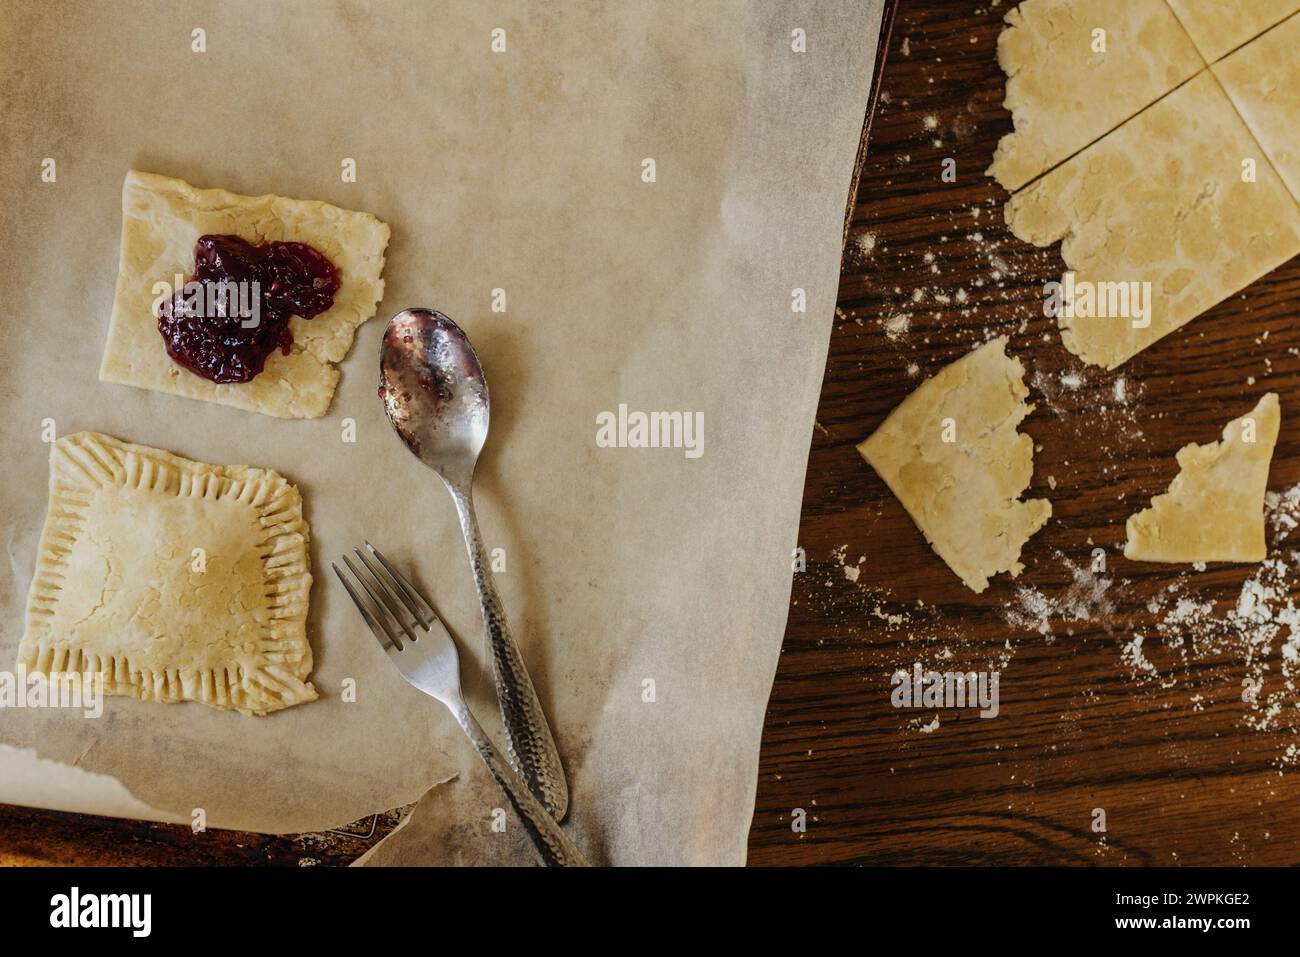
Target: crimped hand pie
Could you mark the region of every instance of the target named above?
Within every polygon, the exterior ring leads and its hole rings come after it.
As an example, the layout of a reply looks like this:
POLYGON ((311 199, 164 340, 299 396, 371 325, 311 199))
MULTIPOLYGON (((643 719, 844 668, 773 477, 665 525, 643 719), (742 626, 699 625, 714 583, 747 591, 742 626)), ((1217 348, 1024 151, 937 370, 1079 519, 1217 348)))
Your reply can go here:
POLYGON ((243 196, 220 189, 198 189, 180 180, 131 170, 124 181, 120 263, 109 333, 99 379, 251 410, 283 418, 316 418, 327 412, 340 374, 334 365, 348 354, 358 326, 374 315, 385 286, 381 277, 390 230, 386 224, 366 213, 346 210, 318 201, 288 199, 273 195, 243 196), (194 273, 196 240, 205 235, 235 236, 251 244, 286 242, 309 244, 337 267, 342 282, 329 309, 309 320, 295 316, 288 322, 293 341, 289 354, 271 353, 264 369, 251 381, 219 384, 194 374, 170 359, 158 329, 155 283, 172 284, 194 273))
POLYGON ((314 699, 317 693, 307 680, 313 661, 305 630, 310 586, 309 535, 298 490, 275 471, 242 466, 222 467, 191 461, 160 450, 124 443, 105 435, 83 432, 62 438, 52 448, 48 511, 30 594, 18 662, 34 673, 102 673, 105 692, 164 702, 195 701, 248 714, 262 714, 314 699))

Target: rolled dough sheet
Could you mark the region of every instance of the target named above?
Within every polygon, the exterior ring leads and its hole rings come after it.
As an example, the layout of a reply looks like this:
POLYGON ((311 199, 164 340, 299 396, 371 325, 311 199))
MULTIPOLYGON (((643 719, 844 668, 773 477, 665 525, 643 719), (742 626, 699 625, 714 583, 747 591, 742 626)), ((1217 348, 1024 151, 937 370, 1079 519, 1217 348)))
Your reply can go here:
POLYGON ((1076 283, 1149 283, 1150 318, 1123 317, 1059 318, 1064 346, 1089 363, 1113 368, 1300 252, 1300 210, 1210 71, 1204 72, 1012 198, 1004 209, 1007 222, 1015 236, 1042 247, 1063 239, 1061 253, 1076 283), (1244 159, 1256 158, 1256 182, 1242 182, 1244 159))
POLYGON ((998 61, 1008 76, 1004 106, 1012 112, 1016 130, 1002 138, 988 173, 1012 192, 1093 142, 1201 70, 1205 66, 1190 39, 1163 0, 1027 0, 1006 14, 1007 27, 998 39, 998 61), (1095 52, 1093 31, 1104 28, 1106 52, 1095 52))
POLYGON ((1221 440, 1205 445, 1189 444, 1176 453, 1180 470, 1166 493, 1154 497, 1150 507, 1128 518, 1125 557, 1136 561, 1163 562, 1259 562, 1265 558, 1264 501, 1270 464, 1280 425, 1280 409, 1277 393, 1265 393, 1252 411, 1226 425, 1221 440))
POLYGON ((1018 359, 1005 355, 1006 336, 992 340, 941 370, 911 393, 858 449, 898 498, 936 552, 970 589, 978 593, 987 589, 989 577, 1005 570, 1017 577, 1023 566, 1018 559, 1022 546, 1051 516, 1051 504, 1043 499, 1018 501, 1032 476, 1033 441, 1016 427, 1034 409, 1025 403, 1024 367, 1018 359))
POLYGON ((1168 0, 1169 5, 1207 62, 1214 62, 1300 9, 1300 0, 1168 0))
POLYGON ((1300 14, 1296 14, 1263 34, 1215 65, 1213 71, 1254 136, 1294 197, 1300 201, 1300 52, 1300 14))

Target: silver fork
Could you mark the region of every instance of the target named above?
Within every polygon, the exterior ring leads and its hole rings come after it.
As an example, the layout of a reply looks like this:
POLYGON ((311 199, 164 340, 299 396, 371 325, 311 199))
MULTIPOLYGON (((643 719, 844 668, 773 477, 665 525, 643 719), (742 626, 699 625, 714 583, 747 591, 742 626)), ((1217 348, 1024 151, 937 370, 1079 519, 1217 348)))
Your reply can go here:
POLYGON ((360 568, 345 554, 341 559, 360 587, 360 592, 335 562, 330 564, 368 625, 404 678, 419 690, 443 703, 469 738, 517 814, 546 866, 586 866, 588 862, 489 739, 463 700, 460 686, 458 654, 453 640, 434 610, 378 551, 366 541, 366 552, 354 548, 360 568))

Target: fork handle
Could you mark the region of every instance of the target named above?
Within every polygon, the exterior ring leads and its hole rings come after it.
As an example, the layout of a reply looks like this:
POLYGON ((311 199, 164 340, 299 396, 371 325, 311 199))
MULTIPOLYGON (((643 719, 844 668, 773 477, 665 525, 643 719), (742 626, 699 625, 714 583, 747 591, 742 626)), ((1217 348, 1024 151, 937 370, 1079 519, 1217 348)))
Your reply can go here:
POLYGON ((470 558, 490 647, 491 670, 505 730, 508 756, 512 767, 527 783, 534 796, 559 820, 563 821, 568 809, 568 791, 563 768, 548 724, 520 652, 509 631, 503 606, 493 583, 491 568, 476 520, 470 489, 449 482, 448 487, 453 498, 470 558))
POLYGON ((546 866, 579 867, 589 865, 583 855, 564 833, 557 822, 498 751, 463 701, 448 705, 455 718, 467 735, 517 814, 546 866))

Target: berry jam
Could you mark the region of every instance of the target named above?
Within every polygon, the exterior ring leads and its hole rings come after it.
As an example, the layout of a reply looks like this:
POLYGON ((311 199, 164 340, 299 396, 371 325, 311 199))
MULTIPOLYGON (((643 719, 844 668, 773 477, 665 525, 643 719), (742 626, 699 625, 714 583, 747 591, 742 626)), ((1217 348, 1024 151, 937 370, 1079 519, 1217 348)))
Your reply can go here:
POLYGON ((312 246, 291 241, 253 245, 234 235, 204 235, 196 242, 194 277, 169 301, 162 302, 158 310, 158 328, 169 356, 188 371, 217 383, 248 382, 260 373, 269 355, 278 348, 287 356, 293 341, 288 319, 294 314, 308 320, 329 309, 340 286, 340 275, 332 263, 312 246))

